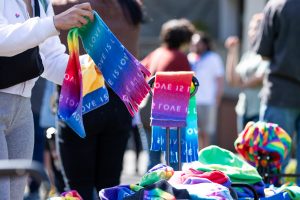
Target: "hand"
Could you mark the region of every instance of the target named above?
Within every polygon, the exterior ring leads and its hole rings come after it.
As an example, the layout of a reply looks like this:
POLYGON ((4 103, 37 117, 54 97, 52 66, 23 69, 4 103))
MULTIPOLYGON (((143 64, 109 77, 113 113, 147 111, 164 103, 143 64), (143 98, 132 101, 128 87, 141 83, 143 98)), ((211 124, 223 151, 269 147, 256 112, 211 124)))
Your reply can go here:
POLYGON ((59 14, 54 16, 54 24, 57 30, 68 30, 72 28, 77 27, 79 28, 88 23, 88 19, 85 18, 88 17, 92 22, 94 18, 93 13, 93 11, 91 7, 90 3, 81 3, 83 4, 78 4, 63 12, 59 14))
POLYGON ((235 36, 231 36, 227 38, 224 45, 226 49, 227 48, 229 50, 238 49, 239 45, 239 38, 235 36))

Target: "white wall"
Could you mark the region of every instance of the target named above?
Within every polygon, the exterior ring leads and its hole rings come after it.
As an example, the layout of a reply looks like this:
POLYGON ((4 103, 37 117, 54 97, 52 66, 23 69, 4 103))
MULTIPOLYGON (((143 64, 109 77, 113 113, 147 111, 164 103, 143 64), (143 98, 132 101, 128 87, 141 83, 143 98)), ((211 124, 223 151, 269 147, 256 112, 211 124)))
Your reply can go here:
POLYGON ((247 37, 248 25, 253 14, 260 12, 262 12, 265 5, 266 0, 244 0, 244 8, 243 25, 243 36, 244 40, 242 42, 242 50, 243 52, 249 49, 249 44, 247 40, 247 37))
POLYGON ((239 24, 239 20, 238 1, 240 0, 219 0, 219 13, 220 11, 219 18, 219 33, 218 37, 220 41, 225 41, 226 38, 231 35, 236 35, 238 34, 239 24))

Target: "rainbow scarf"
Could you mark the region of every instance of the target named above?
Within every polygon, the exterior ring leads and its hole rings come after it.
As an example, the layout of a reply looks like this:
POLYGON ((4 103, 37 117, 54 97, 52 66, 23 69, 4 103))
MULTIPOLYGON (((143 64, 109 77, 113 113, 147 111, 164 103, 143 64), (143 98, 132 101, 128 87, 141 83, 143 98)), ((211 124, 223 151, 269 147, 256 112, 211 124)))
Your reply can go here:
POLYGON ((242 155, 248 162, 254 166, 258 166, 260 164, 258 157, 267 155, 271 157, 271 161, 267 164, 273 169, 277 170, 276 169, 280 170, 282 161, 286 158, 291 148, 291 139, 289 135, 280 127, 277 124, 264 122, 249 122, 236 140, 234 144, 236 149, 238 153, 242 155))
MULTIPOLYGON (((187 127, 181 127, 181 162, 192 162, 198 160, 198 135, 197 116, 196 101, 196 97, 194 96, 190 98, 189 104, 187 120, 187 127)), ((151 145, 150 150, 155 151, 166 151, 166 128, 162 127, 154 126, 152 128, 152 134, 151 145)), ((177 132, 177 128, 170 128, 170 163, 178 163, 178 145, 177 132)))
POLYGON ((60 119, 64 121, 81 137, 85 137, 85 132, 82 120, 82 115, 90 111, 99 107, 108 102, 108 93, 106 87, 105 89, 104 80, 101 74, 89 56, 85 57, 86 59, 82 65, 80 65, 79 54, 78 29, 71 29, 68 35, 68 46, 70 54, 69 59, 62 86, 59 100, 59 104, 58 115, 60 119))
POLYGON ((106 82, 122 100, 132 116, 138 111, 138 107, 149 91, 150 87, 144 79, 144 75, 150 76, 150 72, 124 47, 114 35, 96 12, 94 12, 94 21, 79 29, 80 36, 82 40, 84 48, 96 64, 98 68, 102 73, 106 82))
POLYGON ((59 118, 66 122, 81 138, 86 136, 82 119, 82 115, 108 102, 108 94, 104 84, 104 80, 123 101, 132 116, 138 110, 138 106, 148 93, 150 88, 144 78, 144 74, 150 75, 149 71, 139 63, 117 39, 105 24, 96 12, 94 12, 95 20, 80 29, 76 28, 70 30, 68 37, 68 43, 70 54, 69 60, 64 79, 60 96, 59 108, 58 113, 59 118), (79 48, 78 35, 82 39, 83 45, 85 49, 91 58, 86 63, 86 67, 80 66, 79 55, 79 48), (86 77, 84 72, 86 71, 86 77))
POLYGON ((186 126, 186 120, 188 104, 190 96, 190 87, 193 75, 193 72, 157 72, 154 84, 153 98, 152 101, 151 124, 152 126, 171 127, 182 127, 186 126))
MULTIPOLYGON (((168 83, 169 80, 166 80, 166 83, 161 83, 154 88, 154 92, 153 101, 159 102, 152 107, 152 114, 155 108, 160 107, 155 105, 161 105, 162 101, 165 105, 169 104, 173 106, 180 105, 184 105, 184 111, 188 110, 187 115, 188 116, 184 118, 185 126, 180 128, 181 130, 181 162, 190 162, 198 160, 198 137, 197 116, 196 101, 196 97, 194 96, 190 98, 190 94, 189 90, 190 88, 194 89, 194 86, 191 87, 191 82, 192 78, 186 76, 183 78, 188 88, 188 95, 184 94, 185 99, 181 96, 177 97, 174 94, 174 99, 169 98, 170 94, 166 94, 164 90, 161 96, 162 100, 156 98, 155 96, 160 93, 155 93, 157 88, 166 88, 172 89, 177 87, 172 87, 173 85, 180 85, 180 78, 178 78, 183 72, 179 72, 177 73, 166 73, 171 75, 170 80, 174 80, 179 81, 175 84, 173 82, 170 86, 168 83), (187 98, 188 104, 188 109, 184 104, 187 98), (165 97, 168 96, 168 98, 165 97)), ((152 137, 150 150, 155 151, 166 151, 166 128, 159 126, 152 126, 152 137)), ((178 163, 178 147, 177 128, 171 126, 170 131, 170 163, 178 163)), ((172 117, 175 118, 177 113, 175 111, 172 117)), ((187 72, 188 75, 193 75, 193 72, 187 72)), ((156 78, 160 78, 160 73, 159 72, 156 78)), ((176 120, 170 122, 173 122, 177 124, 176 120)), ((172 90, 166 90, 172 93, 172 90)), ((181 95, 178 92, 177 95, 181 95)), ((170 123, 167 124, 170 125, 170 123)))

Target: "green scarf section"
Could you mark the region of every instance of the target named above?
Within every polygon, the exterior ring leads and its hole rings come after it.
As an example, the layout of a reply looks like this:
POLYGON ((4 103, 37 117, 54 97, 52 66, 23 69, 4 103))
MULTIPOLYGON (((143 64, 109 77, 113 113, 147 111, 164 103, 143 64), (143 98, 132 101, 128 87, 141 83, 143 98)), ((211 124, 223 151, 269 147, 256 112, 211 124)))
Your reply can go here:
POLYGON ((230 177, 231 182, 240 182, 244 183, 253 184, 258 182, 262 180, 262 178, 257 171, 255 167, 252 166, 242 159, 230 151, 226 150, 214 145, 209 146, 199 151, 199 162, 193 162, 193 168, 203 171, 207 171, 218 170, 223 172, 230 177))

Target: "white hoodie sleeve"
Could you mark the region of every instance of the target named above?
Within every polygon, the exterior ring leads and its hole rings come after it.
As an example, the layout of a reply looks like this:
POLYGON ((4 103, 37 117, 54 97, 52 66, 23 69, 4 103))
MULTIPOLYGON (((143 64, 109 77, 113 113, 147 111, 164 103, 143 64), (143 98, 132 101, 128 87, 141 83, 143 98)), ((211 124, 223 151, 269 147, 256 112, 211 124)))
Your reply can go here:
POLYGON ((53 19, 53 15, 42 18, 37 17, 29 19, 22 23, 9 24, 7 19, 3 16, 4 10, 4 0, 0 0, 0 56, 13 56, 22 52, 26 50, 34 47, 40 44, 48 38, 59 34, 54 25, 53 19))
MULTIPOLYGON (((41 76, 57 84, 61 85, 63 81, 65 72, 67 65, 69 56, 65 53, 66 49, 64 45, 61 42, 58 36, 53 36, 51 37, 50 37, 46 40, 39 46, 40 48, 41 53, 43 57, 44 71, 42 75, 41 76)), ((49 5, 46 13, 48 17, 49 16, 53 16, 55 14, 54 13, 52 5, 49 5)))

